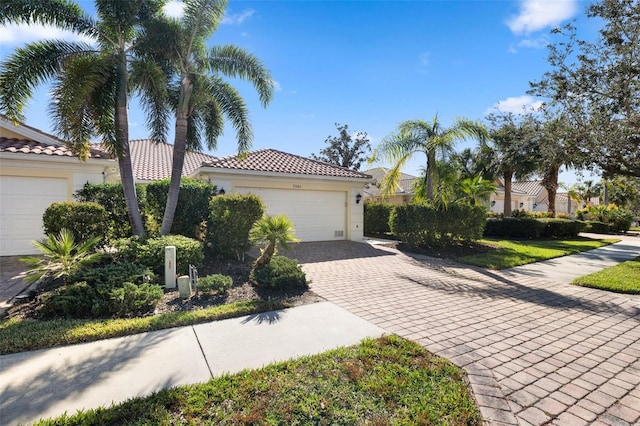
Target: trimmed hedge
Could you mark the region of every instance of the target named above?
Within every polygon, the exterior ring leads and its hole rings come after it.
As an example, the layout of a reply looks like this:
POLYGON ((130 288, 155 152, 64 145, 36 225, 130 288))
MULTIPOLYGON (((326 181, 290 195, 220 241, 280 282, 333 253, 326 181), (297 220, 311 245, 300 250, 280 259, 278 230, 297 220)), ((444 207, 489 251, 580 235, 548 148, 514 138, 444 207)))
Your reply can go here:
POLYGON ((235 257, 239 260, 243 260, 245 252, 250 249, 251 245, 249 234, 254 223, 263 216, 265 208, 263 202, 257 195, 249 194, 245 195, 237 194, 232 194, 213 197, 210 202, 210 212, 207 224, 207 235, 206 240, 207 246, 215 256, 226 258, 235 257))
POLYGON ((488 218, 484 234, 485 236, 490 237, 513 239, 561 238, 570 238, 575 237, 586 227, 583 222, 565 219, 556 219, 542 218, 538 219, 530 218, 488 218))
MULTIPOLYGON (((103 206, 107 213, 108 239, 113 240, 132 236, 132 230, 129 219, 121 183, 104 184, 88 184, 76 192, 75 197, 79 202, 95 202, 103 206)), ((138 203, 144 218, 146 214, 146 187, 140 183, 135 185, 138 203)))
POLYGON ((394 206, 390 203, 374 202, 364 202, 364 235, 370 236, 383 235, 391 232, 389 221, 390 214, 394 206))
MULTIPOLYGON (((194 179, 184 178, 181 181, 177 205, 171 230, 171 234, 185 236, 202 240, 204 236, 202 230, 209 215, 209 204, 212 197, 216 195, 216 186, 204 181, 194 179)), ((170 183, 169 178, 149 183, 147 187, 147 200, 148 212, 159 226, 162 222, 166 205, 170 183)))
MULTIPOLYGON (((576 212, 576 217, 581 220, 594 221, 609 224, 610 227, 609 232, 625 232, 629 230, 633 221, 633 214, 630 210, 618 208, 616 205, 612 204, 608 206, 589 206, 576 212)), ((603 230, 601 226, 599 230, 603 230)))
POLYGON ((612 226, 607 223, 596 221, 586 221, 586 232, 589 232, 601 234, 608 234, 612 232, 612 226))
POLYGON ((291 259, 283 256, 274 256, 271 260, 269 264, 263 266, 255 270, 252 279, 260 286, 264 286, 279 290, 304 290, 308 289, 308 283, 305 273, 295 259, 291 259))
POLYGON ((165 249, 166 246, 176 246, 176 273, 179 275, 186 275, 189 271, 189 265, 199 266, 204 260, 203 244, 199 241, 191 238, 179 235, 167 235, 155 238, 143 238, 133 237, 116 241, 114 245, 117 250, 115 257, 118 259, 148 267, 157 275, 164 275, 165 249))
POLYGON ((44 211, 43 218, 44 233, 48 235, 56 235, 60 233, 61 229, 66 228, 72 233, 76 242, 84 242, 94 237, 100 237, 103 242, 106 241, 108 232, 107 221, 107 212, 103 206, 94 202, 63 202, 59 203, 53 203, 44 211))
POLYGON ((391 232, 410 247, 422 247, 454 244, 458 242, 469 242, 481 239, 486 222, 486 211, 484 207, 461 204, 449 205, 448 209, 437 208, 424 204, 409 204, 394 207, 391 213, 389 221, 391 232))

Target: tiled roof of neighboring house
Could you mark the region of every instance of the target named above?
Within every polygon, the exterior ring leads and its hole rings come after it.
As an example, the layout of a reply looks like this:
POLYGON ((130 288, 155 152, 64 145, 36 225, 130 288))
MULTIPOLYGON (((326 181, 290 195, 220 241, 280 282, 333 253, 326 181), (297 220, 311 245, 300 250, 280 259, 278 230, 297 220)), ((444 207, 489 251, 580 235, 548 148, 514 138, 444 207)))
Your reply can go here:
MULTIPOLYGON (((376 180, 376 184, 367 184, 364 190, 366 196, 380 196, 379 184, 387 173, 388 173, 389 169, 379 167, 365 171, 363 172, 371 176, 376 180)), ((413 194, 413 183, 416 178, 417 177, 401 172, 399 180, 396 189, 396 194, 406 194, 408 195, 413 194)))
MULTIPOLYGON (((59 145, 39 142, 28 140, 12 138, 0 137, 0 152, 5 152, 42 155, 66 157, 77 157, 70 149, 63 145, 59 145)), ((95 147, 89 150, 89 158, 95 158, 109 159, 112 157, 109 154, 95 147)))
POLYGON ((238 155, 219 158, 214 158, 206 162, 203 166, 220 169, 229 169, 266 172, 333 177, 365 179, 371 179, 369 175, 324 162, 310 159, 287 153, 273 149, 262 149, 248 153, 246 157, 241 159, 238 155))
MULTIPOLYGON (((505 188, 503 183, 500 179, 496 179, 495 184, 496 182, 496 190, 504 192, 505 188)), ((513 182, 511 192, 513 194, 525 195, 529 195, 527 192, 513 188, 513 182)))
POLYGON ((512 190, 524 192, 530 195, 535 196, 539 195, 544 189, 544 188, 539 181, 529 181, 525 182, 512 182, 512 190))
MULTIPOLYGON (((150 181, 168 178, 171 176, 171 171, 173 155, 173 145, 162 142, 156 142, 150 139, 130 140, 130 145, 132 164, 134 176, 137 180, 150 181)), ((204 163, 215 159, 215 157, 199 152, 187 151, 185 158, 182 175, 189 176, 204 163)))

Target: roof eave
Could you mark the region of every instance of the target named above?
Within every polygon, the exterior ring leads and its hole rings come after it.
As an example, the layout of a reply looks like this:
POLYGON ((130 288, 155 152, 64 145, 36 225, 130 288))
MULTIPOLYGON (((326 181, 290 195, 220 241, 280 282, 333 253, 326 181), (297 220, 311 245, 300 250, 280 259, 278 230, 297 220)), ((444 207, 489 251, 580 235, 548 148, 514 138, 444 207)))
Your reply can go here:
POLYGON ((237 175, 282 178, 299 178, 317 180, 346 181, 355 182, 364 184, 376 182, 374 178, 368 177, 348 177, 332 176, 294 173, 272 172, 251 170, 223 168, 212 167, 203 165, 192 174, 193 175, 200 173, 207 173, 212 174, 217 173, 227 175, 237 175))

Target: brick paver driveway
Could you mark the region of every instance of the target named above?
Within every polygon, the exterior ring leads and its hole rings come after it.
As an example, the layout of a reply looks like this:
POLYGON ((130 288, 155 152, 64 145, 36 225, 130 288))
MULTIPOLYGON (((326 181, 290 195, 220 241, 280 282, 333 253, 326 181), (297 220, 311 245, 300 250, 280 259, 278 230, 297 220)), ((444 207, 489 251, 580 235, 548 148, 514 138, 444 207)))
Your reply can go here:
POLYGON ((426 257, 409 257, 393 249, 373 247, 367 244, 349 242, 301 243, 292 255, 300 261, 312 282, 313 291, 390 332, 418 342, 431 351, 465 368, 483 415, 492 424, 548 424, 569 425, 592 424, 638 424, 640 420, 640 298, 559 284, 528 277, 507 277, 501 273, 466 267, 426 257))

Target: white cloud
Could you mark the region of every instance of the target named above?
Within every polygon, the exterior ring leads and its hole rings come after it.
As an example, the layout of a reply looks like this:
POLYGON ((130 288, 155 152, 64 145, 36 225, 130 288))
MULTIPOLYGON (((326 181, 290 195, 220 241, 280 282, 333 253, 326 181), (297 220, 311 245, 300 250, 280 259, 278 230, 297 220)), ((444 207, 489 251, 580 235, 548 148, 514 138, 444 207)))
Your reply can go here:
POLYGON ((421 66, 424 67, 428 66, 430 62, 431 54, 431 52, 424 52, 419 55, 419 61, 421 66))
POLYGON ((545 34, 540 37, 536 38, 529 38, 520 40, 518 43, 510 45, 509 50, 510 53, 517 53, 519 48, 541 49, 545 48, 550 44, 548 35, 545 34))
POLYGON ((164 13, 169 17, 174 18, 179 18, 183 15, 184 11, 184 2, 177 0, 171 0, 167 2, 163 8, 164 13))
POLYGON ((250 18, 255 14, 255 10, 251 9, 247 9, 239 13, 228 15, 226 13, 222 21, 223 24, 242 24, 246 20, 250 18))
POLYGON ((2 35, 0 38, 0 45, 9 46, 24 45, 24 44, 47 39, 63 39, 68 41, 85 42, 93 44, 94 40, 85 36, 81 36, 73 32, 65 30, 61 30, 55 27, 49 25, 31 24, 9 24, 0 27, 0 32, 2 35))
POLYGON ((494 104, 491 108, 487 110, 487 114, 498 111, 501 112, 509 112, 515 114, 521 114, 532 111, 537 111, 543 106, 543 102, 539 100, 535 100, 532 96, 526 95, 516 97, 509 97, 494 104))
POLYGON ((271 80, 274 90, 274 91, 278 92, 283 90, 282 89, 281 86, 279 82, 275 80, 271 80))
POLYGON ((511 18, 506 23, 513 33, 518 34, 527 34, 557 25, 564 20, 569 19, 577 13, 578 9, 578 0, 520 0, 520 11, 518 15, 511 18))

